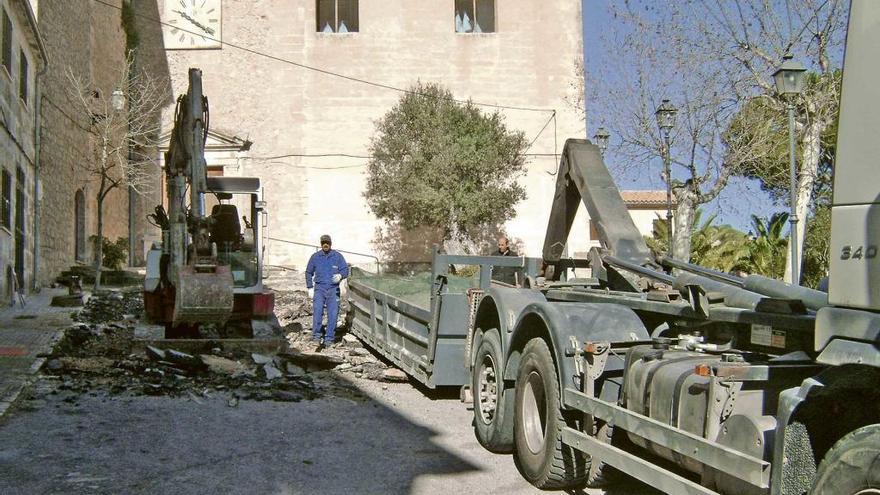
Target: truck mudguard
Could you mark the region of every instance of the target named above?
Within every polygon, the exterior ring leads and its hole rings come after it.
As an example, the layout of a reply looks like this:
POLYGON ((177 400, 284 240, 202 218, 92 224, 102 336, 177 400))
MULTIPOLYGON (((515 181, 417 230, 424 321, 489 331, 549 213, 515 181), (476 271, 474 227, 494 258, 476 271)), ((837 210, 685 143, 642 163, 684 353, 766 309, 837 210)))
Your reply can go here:
POLYGON ((505 353, 505 379, 515 379, 523 347, 531 339, 537 337, 548 339, 559 373, 560 391, 569 386, 579 387, 579 382, 575 359, 566 356, 566 350, 572 348, 571 337, 575 338, 579 346, 588 341, 621 341, 650 340, 649 334, 641 320, 632 309, 621 305, 602 303, 588 303, 539 302, 530 304, 524 308, 513 331, 508 349, 505 353))
POLYGON ((477 328, 485 331, 492 328, 497 328, 501 338, 502 354, 506 356, 510 343, 511 334, 523 309, 530 304, 546 302, 546 298, 541 292, 514 288, 498 287, 493 287, 486 292, 479 305, 475 315, 473 327, 470 331, 474 333, 470 350, 468 364, 470 368, 473 364, 473 355, 479 347, 482 333, 476 333, 477 328))

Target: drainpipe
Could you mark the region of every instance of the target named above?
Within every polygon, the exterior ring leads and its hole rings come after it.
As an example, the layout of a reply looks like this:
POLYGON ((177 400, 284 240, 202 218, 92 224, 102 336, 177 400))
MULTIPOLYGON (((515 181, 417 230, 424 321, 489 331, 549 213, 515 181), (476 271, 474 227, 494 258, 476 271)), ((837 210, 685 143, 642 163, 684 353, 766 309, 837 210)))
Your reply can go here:
POLYGON ((34 211, 33 242, 34 246, 33 251, 33 274, 32 281, 33 285, 32 289, 35 291, 39 289, 40 251, 40 218, 42 198, 40 155, 41 138, 40 125, 40 118, 42 93, 41 88, 42 77, 45 71, 45 64, 44 67, 36 76, 35 99, 34 134, 34 211))
POLYGON ((41 174, 41 131, 42 83, 43 77, 46 73, 49 63, 48 55, 40 33, 38 23, 31 6, 29 3, 26 7, 29 22, 35 35, 40 54, 43 61, 42 67, 36 74, 35 81, 34 124, 34 191, 33 264, 32 287, 35 292, 40 288, 39 278, 40 274, 40 242, 41 238, 40 221, 42 197, 41 174))
MULTIPOLYGON (((143 265, 140 256, 141 252, 138 248, 137 237, 137 225, 135 219, 135 205, 138 199, 138 194, 134 188, 129 183, 128 190, 128 263, 130 267, 143 265)), ((133 159, 133 155, 130 142, 127 142, 127 157, 130 167, 133 159)), ((137 64, 137 49, 131 49, 132 53, 133 65, 132 70, 137 64)), ((135 0, 127 0, 133 10, 135 6, 135 0)), ((126 57, 128 57, 128 44, 126 41, 126 57)), ((129 130, 131 116, 128 113, 129 130)), ((129 77, 130 79, 134 76, 130 71, 129 77)))

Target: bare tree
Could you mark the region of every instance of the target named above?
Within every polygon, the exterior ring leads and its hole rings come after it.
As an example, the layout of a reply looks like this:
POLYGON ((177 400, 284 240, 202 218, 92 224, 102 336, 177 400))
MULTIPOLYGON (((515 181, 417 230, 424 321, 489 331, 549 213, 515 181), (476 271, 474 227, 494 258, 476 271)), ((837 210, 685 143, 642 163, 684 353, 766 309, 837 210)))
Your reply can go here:
POLYGON ((585 91, 585 69, 583 56, 579 55, 574 59, 573 66, 573 78, 569 85, 569 89, 564 98, 565 102, 577 113, 581 121, 585 121, 586 117, 585 100, 586 96, 585 91))
MULTIPOLYGON (((840 64, 847 10, 842 0, 801 0, 793 2, 766 0, 648 1, 631 0, 611 11, 619 25, 605 36, 604 43, 611 63, 595 68, 590 81, 595 115, 600 115, 604 125, 611 128, 620 144, 613 152, 624 167, 643 166, 659 157, 664 145, 653 115, 662 98, 670 98, 679 108, 678 122, 671 135, 672 177, 661 177, 671 182, 676 201, 673 255, 688 260, 695 207, 715 199, 734 175, 742 174, 746 162, 755 162, 755 153, 769 153, 768 148, 758 146, 766 136, 759 133, 727 143, 722 135, 746 102, 760 96, 783 117, 786 102, 775 93, 771 75, 786 53, 791 53, 818 74, 830 76, 840 64)), ((833 121, 837 103, 835 97, 840 88, 832 84, 822 84, 803 94, 798 102, 798 131, 802 145, 798 191, 798 215, 805 220, 820 158, 819 137, 833 121)), ((805 229, 798 229, 801 243, 805 229)))
POLYGON ((69 66, 66 75, 69 85, 69 98, 76 113, 90 124, 82 128, 88 132, 90 141, 86 153, 77 160, 77 165, 84 171, 88 181, 96 184, 95 194, 97 219, 95 265, 95 288, 100 288, 103 255, 104 203, 110 193, 117 188, 130 187, 139 194, 147 194, 155 186, 152 171, 161 126, 160 112, 167 94, 168 81, 158 79, 141 69, 136 69, 133 57, 130 53, 119 71, 113 87, 108 90, 96 89, 96 83, 79 75, 69 66))

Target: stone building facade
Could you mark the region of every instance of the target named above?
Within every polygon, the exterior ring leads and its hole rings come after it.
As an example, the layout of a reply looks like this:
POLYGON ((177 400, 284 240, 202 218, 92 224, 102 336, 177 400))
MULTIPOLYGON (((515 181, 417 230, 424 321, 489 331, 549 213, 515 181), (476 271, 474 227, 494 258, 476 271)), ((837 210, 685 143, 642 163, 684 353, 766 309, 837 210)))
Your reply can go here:
MULTIPOLYGON (((210 100, 211 126, 253 142, 247 157, 228 175, 259 176, 264 184, 272 238, 316 244, 321 233, 332 234, 337 248, 366 253, 373 252, 376 229, 382 224, 370 214, 363 196, 368 148, 375 122, 399 100, 401 92, 389 88, 406 88, 418 81, 442 83, 457 97, 506 108, 484 107, 485 112, 500 111, 509 127, 523 131, 532 144, 527 176, 521 179, 527 186, 529 199, 516 206, 517 217, 506 225, 506 230, 530 256, 539 254, 554 191, 556 166, 565 138, 585 136, 583 117, 569 102, 578 86, 575 65, 582 52, 581 2, 576 0, 437 0, 418 2, 403 0, 208 0, 206 8, 181 14, 161 1, 137 1, 138 30, 153 48, 159 38, 168 49, 143 52, 145 63, 170 75, 176 95, 186 91, 188 67, 202 68, 204 91, 210 100), (156 17, 167 23, 164 36, 156 17)), ((273 240, 268 247, 268 263, 302 266, 313 249, 273 240)), ((588 229, 584 224, 577 233, 585 244, 588 229)), ((163 120, 170 125, 173 106, 169 106, 163 120)), ((351 262, 367 261, 353 255, 351 262)))
MULTIPOLYGON (((40 163, 42 190, 40 205, 40 256, 38 266, 38 283, 49 284, 64 270, 75 264, 92 264, 93 258, 91 236, 96 234, 96 194, 98 187, 96 177, 90 175, 81 164, 92 156, 91 128, 102 115, 88 115, 71 95, 71 85, 68 73, 90 82, 98 99, 107 99, 117 85, 125 63, 126 38, 121 16, 123 0, 107 0, 103 3, 86 0, 40 1, 37 18, 50 63, 42 79, 40 146, 40 163)), ((129 221, 128 191, 124 186, 111 192, 104 204, 104 237, 112 240, 128 236, 129 221)))
POLYGON ((26 293, 34 285, 35 222, 36 214, 35 199, 38 193, 37 168, 37 124, 38 76, 46 66, 46 54, 37 29, 34 6, 26 0, 1 0, 0 5, 0 117, 3 130, 0 134, 0 297, 0 307, 13 301, 14 292, 26 293))

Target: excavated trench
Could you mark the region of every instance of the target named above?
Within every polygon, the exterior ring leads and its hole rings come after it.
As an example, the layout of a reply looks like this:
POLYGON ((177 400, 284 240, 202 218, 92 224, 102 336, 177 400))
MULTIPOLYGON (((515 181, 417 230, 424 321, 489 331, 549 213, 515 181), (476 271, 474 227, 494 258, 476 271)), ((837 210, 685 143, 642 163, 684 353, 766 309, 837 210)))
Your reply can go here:
POLYGON ((295 402, 330 395, 359 399, 363 395, 343 377, 347 376, 384 381, 406 381, 406 375, 374 355, 341 327, 342 342, 318 353, 305 351, 311 332, 312 309, 304 290, 276 291, 276 315, 281 325, 280 337, 265 339, 221 339, 208 327, 203 339, 171 340, 145 338, 137 331, 144 310, 140 289, 101 291, 90 297, 83 310, 74 316, 76 323, 67 329, 63 338, 48 357, 42 371, 59 379, 58 390, 79 393, 105 392, 111 395, 159 395, 189 398, 196 401, 222 394, 233 407, 241 400, 266 400, 295 402))

